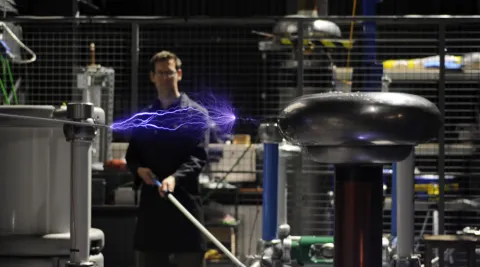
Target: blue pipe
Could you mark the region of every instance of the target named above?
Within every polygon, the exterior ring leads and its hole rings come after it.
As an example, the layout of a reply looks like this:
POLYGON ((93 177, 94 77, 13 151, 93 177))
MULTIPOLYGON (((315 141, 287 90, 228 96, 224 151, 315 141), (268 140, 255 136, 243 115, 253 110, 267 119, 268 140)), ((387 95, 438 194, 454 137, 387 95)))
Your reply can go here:
POLYGON ((279 145, 276 143, 264 143, 264 148, 263 181, 263 192, 262 196, 263 200, 263 204, 262 237, 263 241, 270 241, 276 239, 277 235, 277 217, 278 209, 277 211, 278 203, 277 199, 278 197, 278 180, 279 158, 279 145))
MULTIPOLYGON (((381 86, 381 79, 383 75, 383 64, 377 64, 376 59, 376 21, 367 21, 363 23, 363 40, 364 45, 363 50, 363 60, 365 63, 364 67, 365 68, 365 73, 367 76, 364 82, 364 90, 369 91, 377 91, 381 86)), ((363 16, 376 16, 376 5, 382 0, 362 0, 362 6, 363 16)))
POLYGON ((391 178, 392 176, 391 183, 392 181, 391 190, 391 233, 393 237, 397 237, 397 163, 393 163, 392 166, 392 173, 391 178))
MULTIPOLYGON (((364 39, 365 45, 363 49, 364 51, 364 58, 365 62, 372 63, 376 63, 376 25, 375 21, 365 21, 363 24, 364 35, 364 39)), ((376 16, 376 5, 379 0, 364 0, 362 4, 363 4, 363 16, 376 16)))

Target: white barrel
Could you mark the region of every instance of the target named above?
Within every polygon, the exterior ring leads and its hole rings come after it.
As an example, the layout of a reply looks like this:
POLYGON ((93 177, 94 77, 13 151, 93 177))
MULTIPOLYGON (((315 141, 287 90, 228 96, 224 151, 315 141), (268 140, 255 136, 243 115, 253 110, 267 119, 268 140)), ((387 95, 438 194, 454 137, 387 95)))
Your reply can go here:
MULTIPOLYGON (((44 127, 40 125, 32 126, 25 121, 6 120, 2 118, 0 125, 0 235, 40 235, 48 233, 49 191, 50 163, 50 141, 52 137, 52 128, 44 127)), ((21 115, 41 117, 51 117, 54 110, 54 106, 0 106, 0 112, 21 115)))
POLYGON ((68 233, 70 230, 70 194, 71 172, 71 144, 67 142, 62 128, 57 128, 53 130, 51 145, 51 168, 49 203, 49 233, 68 233))

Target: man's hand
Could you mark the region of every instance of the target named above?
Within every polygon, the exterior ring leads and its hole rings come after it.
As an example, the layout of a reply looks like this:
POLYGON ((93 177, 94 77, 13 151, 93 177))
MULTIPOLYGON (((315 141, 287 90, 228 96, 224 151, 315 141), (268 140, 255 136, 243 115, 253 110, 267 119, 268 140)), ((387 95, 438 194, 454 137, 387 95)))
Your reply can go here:
POLYGON ((154 180, 155 176, 152 171, 148 168, 139 167, 137 170, 137 174, 141 177, 144 182, 149 185, 154 185, 154 180))
POLYGON ((172 176, 170 176, 166 178, 161 182, 161 187, 159 187, 159 192, 162 197, 164 197, 166 192, 173 192, 175 188, 175 178, 172 176))

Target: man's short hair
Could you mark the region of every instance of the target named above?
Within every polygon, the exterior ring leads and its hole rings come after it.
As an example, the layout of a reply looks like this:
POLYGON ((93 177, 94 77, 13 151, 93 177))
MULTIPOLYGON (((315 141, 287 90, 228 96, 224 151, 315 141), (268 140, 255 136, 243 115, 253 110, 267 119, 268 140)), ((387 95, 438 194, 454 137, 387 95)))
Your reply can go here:
POLYGON ((177 70, 181 68, 182 63, 179 57, 177 56, 173 53, 169 51, 162 51, 157 53, 151 58, 150 63, 152 72, 155 72, 155 66, 157 62, 161 62, 168 61, 172 59, 175 61, 176 68, 177 70))

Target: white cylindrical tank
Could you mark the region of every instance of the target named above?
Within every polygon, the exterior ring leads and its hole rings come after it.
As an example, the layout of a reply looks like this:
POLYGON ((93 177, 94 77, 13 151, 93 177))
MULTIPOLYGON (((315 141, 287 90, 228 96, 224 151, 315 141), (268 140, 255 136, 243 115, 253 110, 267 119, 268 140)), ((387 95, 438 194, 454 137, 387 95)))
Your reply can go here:
POLYGON ((70 193, 71 171, 71 150, 70 143, 66 141, 62 128, 52 129, 51 150, 51 163, 50 167, 51 171, 50 181, 49 208, 49 233, 66 233, 70 231, 70 193))
MULTIPOLYGON (((28 120, 6 119, 0 117, 0 266, 25 267, 31 266, 42 267, 61 266, 68 260, 70 252, 70 197, 71 167, 71 144, 67 142, 61 125, 55 126, 41 126, 44 124, 28 120)), ((16 106, 0 106, 0 112, 18 115, 47 118, 52 118, 55 110, 54 106, 16 106)), ((100 252, 104 245, 104 235, 102 231, 97 229, 90 229, 90 240, 100 246, 100 252)), ((90 255, 90 260, 95 262, 96 266, 103 267, 103 254, 90 255)), ((103 110, 95 110, 95 117, 102 123, 103 110)))
MULTIPOLYGON (((9 120, 7 124, 3 118, 0 122, 0 196, 0 236, 11 235, 41 235, 49 233, 49 203, 48 199, 49 193, 50 161, 50 141, 52 137, 52 128, 39 125, 33 127, 25 121, 17 121, 9 120)), ((53 116, 54 106, 17 106, 0 106, 0 112, 5 113, 41 117, 47 118, 53 116)))

